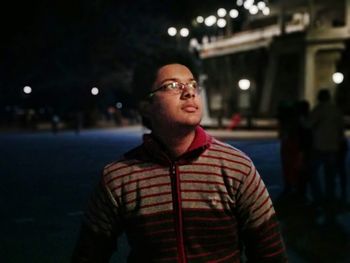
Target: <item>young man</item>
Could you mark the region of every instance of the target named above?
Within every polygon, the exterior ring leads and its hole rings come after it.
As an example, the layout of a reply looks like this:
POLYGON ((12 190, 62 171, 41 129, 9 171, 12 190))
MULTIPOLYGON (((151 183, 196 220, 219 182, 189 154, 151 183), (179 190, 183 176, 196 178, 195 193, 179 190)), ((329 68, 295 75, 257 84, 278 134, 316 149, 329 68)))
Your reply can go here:
POLYGON ((144 135, 143 144, 127 153, 119 160, 105 167, 100 186, 91 200, 73 257, 73 262, 107 262, 115 250, 117 237, 125 230, 131 249, 127 262, 240 262, 244 253, 249 262, 286 262, 286 254, 273 207, 265 186, 251 160, 240 151, 211 137, 199 125, 202 114, 202 100, 199 87, 189 66, 178 58, 174 59, 162 56, 135 74, 137 95, 140 96, 140 110, 146 124, 153 133, 144 135))

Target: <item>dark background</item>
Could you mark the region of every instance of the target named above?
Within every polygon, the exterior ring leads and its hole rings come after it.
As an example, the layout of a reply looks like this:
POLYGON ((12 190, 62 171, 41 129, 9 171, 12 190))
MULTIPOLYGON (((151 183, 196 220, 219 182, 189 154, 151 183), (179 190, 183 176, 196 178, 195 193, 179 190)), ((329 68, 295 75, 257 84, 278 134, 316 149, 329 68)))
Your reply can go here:
POLYGON ((1 103, 10 104, 23 104, 22 88, 26 85, 30 85, 33 89, 33 98, 30 103, 36 106, 49 106, 72 107, 79 101, 69 99, 75 96, 83 97, 88 96, 92 86, 98 86, 102 91, 111 96, 127 97, 129 83, 131 76, 131 70, 140 56, 147 54, 153 49, 166 46, 176 46, 175 41, 167 35, 167 28, 172 25, 179 27, 184 26, 190 27, 193 19, 199 14, 204 15, 217 12, 217 7, 234 6, 233 1, 193 1, 176 0, 156 1, 147 0, 129 1, 93 1, 89 0, 65 1, 15 1, 3 3, 1 7, 1 65, 0 72, 1 76, 0 91, 1 103))

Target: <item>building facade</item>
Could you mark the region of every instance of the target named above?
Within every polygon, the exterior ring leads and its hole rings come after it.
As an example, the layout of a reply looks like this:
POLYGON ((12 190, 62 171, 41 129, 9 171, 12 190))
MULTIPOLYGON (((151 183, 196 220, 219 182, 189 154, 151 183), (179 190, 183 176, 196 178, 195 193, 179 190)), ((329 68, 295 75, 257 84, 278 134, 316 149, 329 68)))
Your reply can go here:
POLYGON ((238 112, 257 117, 272 117, 276 115, 279 103, 287 101, 307 100, 313 107, 318 90, 322 88, 330 88, 335 94, 337 86, 332 79, 332 75, 338 70, 340 61, 344 62, 344 55, 350 36, 350 0, 331 1, 327 0, 300 0, 292 1, 282 0, 274 5, 271 4, 271 14, 267 17, 257 16, 248 20, 241 32, 235 32, 212 41, 200 44, 199 53, 206 77, 203 84, 206 90, 209 112, 211 117, 229 117, 238 112), (238 82, 242 79, 250 80, 250 87, 245 90, 239 89, 238 82))

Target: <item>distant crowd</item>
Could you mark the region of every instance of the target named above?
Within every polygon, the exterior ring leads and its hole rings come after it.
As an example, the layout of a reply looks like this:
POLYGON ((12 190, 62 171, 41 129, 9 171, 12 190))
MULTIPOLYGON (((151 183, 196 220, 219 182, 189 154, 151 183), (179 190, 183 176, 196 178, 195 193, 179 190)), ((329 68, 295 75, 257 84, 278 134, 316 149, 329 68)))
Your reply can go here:
POLYGON ((310 202, 321 209, 324 213, 327 222, 331 223, 335 220, 336 206, 343 206, 347 204, 347 182, 346 159, 348 148, 348 142, 345 135, 344 120, 343 115, 339 108, 332 102, 331 94, 329 90, 325 89, 321 89, 318 94, 317 99, 317 104, 310 110, 310 104, 306 101, 291 102, 281 103, 278 111, 280 147, 281 158, 284 182, 284 190, 281 198, 292 197, 295 202, 310 202))

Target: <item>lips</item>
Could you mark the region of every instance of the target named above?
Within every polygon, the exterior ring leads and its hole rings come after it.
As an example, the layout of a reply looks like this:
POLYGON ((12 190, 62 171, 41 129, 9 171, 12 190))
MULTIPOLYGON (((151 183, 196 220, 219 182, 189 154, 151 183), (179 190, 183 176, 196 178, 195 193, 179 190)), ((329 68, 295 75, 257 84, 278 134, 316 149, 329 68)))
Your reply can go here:
POLYGON ((196 112, 198 110, 198 106, 195 104, 186 104, 182 106, 182 110, 186 111, 187 112, 196 112))

